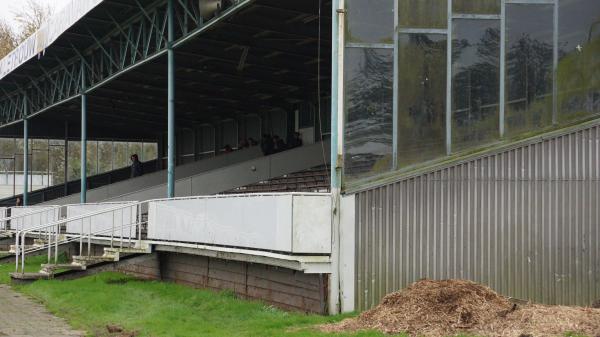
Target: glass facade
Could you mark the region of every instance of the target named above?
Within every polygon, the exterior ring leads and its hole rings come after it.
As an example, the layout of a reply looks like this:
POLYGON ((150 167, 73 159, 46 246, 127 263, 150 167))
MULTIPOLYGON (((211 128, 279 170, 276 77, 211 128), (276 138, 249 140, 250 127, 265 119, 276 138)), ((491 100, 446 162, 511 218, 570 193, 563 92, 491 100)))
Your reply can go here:
POLYGON ((553 77, 553 5, 523 4, 508 4, 506 10, 506 44, 506 129, 508 134, 516 135, 547 127, 552 125, 553 77))
POLYGON ((453 5, 453 13, 466 14, 500 14, 501 10, 501 0, 453 0, 452 7, 453 5))
POLYGON ((446 0, 391 0, 381 1, 347 0, 344 64, 345 152, 344 185, 351 188, 370 182, 383 174, 396 171, 401 173, 480 151, 491 145, 505 143, 600 116, 600 0, 558 0, 554 1, 522 0, 515 2, 496 0, 454 0, 450 3, 446 0))
POLYGON ((500 39, 500 20, 488 20, 470 19, 468 20, 457 20, 453 24, 452 84, 452 142, 454 150, 461 150, 498 140, 500 138, 499 129, 500 39))
POLYGON ((398 139, 398 166, 403 167, 445 155, 445 126, 446 104, 445 96, 446 92, 446 65, 447 61, 446 50, 446 36, 441 34, 400 34, 398 41, 398 139))
POLYGON ((346 41, 350 43, 393 43, 394 27, 394 18, 393 16, 394 0, 347 0, 347 9, 349 16, 357 19, 347 21, 346 41))
POLYGON ((357 48, 349 48, 346 53, 347 61, 345 69, 346 85, 346 101, 347 111, 345 164, 347 175, 357 175, 389 171, 391 168, 392 156, 393 92, 393 49, 357 48))
POLYGON ((447 12, 447 0, 400 0, 398 4, 399 27, 404 28, 446 28, 448 19, 447 12))
POLYGON ((558 118, 561 123, 592 115, 600 114, 600 0, 561 0, 559 6, 558 47, 559 61, 557 66, 558 88, 558 118))

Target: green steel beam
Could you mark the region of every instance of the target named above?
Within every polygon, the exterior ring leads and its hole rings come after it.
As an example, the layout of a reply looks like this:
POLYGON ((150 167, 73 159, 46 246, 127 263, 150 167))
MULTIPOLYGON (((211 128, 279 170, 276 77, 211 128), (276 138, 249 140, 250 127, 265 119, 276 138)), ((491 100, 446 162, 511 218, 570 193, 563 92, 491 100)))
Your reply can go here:
POLYGON ((168 7, 167 11, 168 15, 168 142, 167 147, 168 151, 167 168, 168 176, 167 187, 167 197, 172 198, 175 196, 175 180, 174 176, 175 164, 175 57, 173 48, 174 34, 174 7, 173 0, 168 0, 168 7))
MULTIPOLYGON (((196 7, 197 1, 182 1, 158 0, 144 5, 136 0, 138 11, 122 22, 117 22, 110 14, 107 22, 112 22, 114 27, 100 38, 88 28, 85 35, 95 42, 84 50, 80 50, 73 45, 67 36, 63 37, 74 53, 71 59, 62 59, 55 56, 49 59, 56 62, 54 67, 45 66, 37 77, 22 81, 22 86, 15 82, 15 90, 0 94, 0 126, 16 123, 25 118, 22 104, 26 91, 30 93, 27 98, 31 117, 78 97, 82 94, 80 69, 79 65, 83 62, 88 73, 86 90, 90 92, 114 78, 150 61, 168 53, 168 49, 172 50, 181 46, 194 37, 222 21, 254 1, 255 0, 236 0, 233 6, 225 11, 218 17, 205 22, 201 19, 201 15, 196 7), (173 27, 170 48, 167 42, 169 38, 169 17, 167 9, 169 2, 172 9, 171 23, 184 22, 185 28, 180 30, 173 27)), ((12 76, 20 76, 19 69, 12 76)))
POLYGON ((81 93, 82 91, 81 98, 81 151, 80 174, 81 189, 80 196, 80 203, 84 204, 87 200, 87 104, 86 83, 85 72, 84 67, 85 67, 84 63, 81 63, 81 93))
POLYGON ((23 206, 28 206, 29 178, 29 126, 27 114, 28 108, 27 103, 27 99, 23 99, 23 110, 25 114, 23 121, 24 122, 23 151, 23 161, 24 165, 23 172, 23 198, 22 202, 23 206))

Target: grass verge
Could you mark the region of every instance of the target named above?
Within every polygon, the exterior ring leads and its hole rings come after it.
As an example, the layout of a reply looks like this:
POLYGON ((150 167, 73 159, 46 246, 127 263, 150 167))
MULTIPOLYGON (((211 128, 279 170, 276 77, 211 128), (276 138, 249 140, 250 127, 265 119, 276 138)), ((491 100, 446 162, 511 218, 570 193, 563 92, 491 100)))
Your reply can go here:
MULTIPOLYGON (((315 325, 338 321, 349 316, 345 315, 331 317, 285 312, 259 302, 240 299, 230 292, 216 292, 191 288, 171 283, 138 280, 120 273, 103 273, 71 281, 45 280, 25 285, 14 286, 15 289, 29 295, 45 304, 51 312, 68 320, 73 327, 90 332, 90 336, 110 336, 106 329, 106 325, 119 325, 127 331, 136 331, 141 336, 187 337, 202 336, 265 336, 305 336, 309 337, 328 336, 380 337, 385 335, 374 332, 364 332, 353 334, 328 334, 317 331, 315 325)), ((46 260, 44 256, 27 258, 26 271, 37 271, 46 260)), ((0 264, 0 283, 10 283, 8 273, 14 271, 14 263, 0 264)))
MULTIPOLYGON (((70 281, 46 280, 13 287, 19 291, 25 293, 45 304, 51 312, 66 319, 73 327, 90 332, 89 336, 103 337, 111 336, 106 329, 106 325, 118 325, 131 332, 138 332, 138 336, 185 337, 205 336, 216 337, 226 336, 255 337, 286 336, 297 337, 384 337, 381 333, 367 331, 351 334, 333 334, 323 333, 315 329, 315 325, 340 321, 350 315, 332 316, 328 317, 298 313, 285 312, 259 302, 240 299, 230 292, 216 292, 191 288, 171 283, 138 280, 120 273, 102 273, 97 275, 70 281)), ((27 258, 26 271, 37 271, 46 260, 44 256, 27 258)), ((9 283, 8 273, 14 270, 14 263, 0 264, 0 283, 9 283)))

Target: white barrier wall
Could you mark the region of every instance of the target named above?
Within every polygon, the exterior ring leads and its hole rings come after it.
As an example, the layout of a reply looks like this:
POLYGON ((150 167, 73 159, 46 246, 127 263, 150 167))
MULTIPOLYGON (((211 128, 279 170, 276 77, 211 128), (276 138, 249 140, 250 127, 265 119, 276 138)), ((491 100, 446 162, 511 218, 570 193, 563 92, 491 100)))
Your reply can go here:
POLYGON ((10 228, 13 230, 20 230, 27 229, 42 225, 48 224, 59 220, 60 216, 60 210, 58 207, 42 206, 27 206, 23 207, 10 207, 11 213, 10 228), (33 214, 16 218, 13 217, 24 215, 32 212, 36 212, 33 214))
POLYGON ((270 194, 268 195, 244 195, 201 197, 184 199, 151 201, 149 205, 148 220, 148 239, 185 242, 212 245, 217 245, 303 254, 331 254, 331 198, 329 194, 270 194))
MULTIPOLYGON (((7 208, 5 207, 0 207, 0 219, 3 219, 7 217, 7 208)), ((7 221, 0 221, 0 230, 7 230, 8 228, 7 223, 9 222, 7 221)))
POLYGON ((121 203, 108 203, 90 204, 68 205, 66 207, 67 218, 71 218, 122 206, 124 206, 118 209, 91 216, 79 220, 67 221, 67 233, 74 234, 87 234, 89 233, 102 236, 110 236, 121 237, 121 228, 123 228, 123 237, 135 236, 136 230, 135 224, 137 217, 137 206, 131 202, 125 202, 121 203), (126 207, 128 205, 132 206, 126 207))

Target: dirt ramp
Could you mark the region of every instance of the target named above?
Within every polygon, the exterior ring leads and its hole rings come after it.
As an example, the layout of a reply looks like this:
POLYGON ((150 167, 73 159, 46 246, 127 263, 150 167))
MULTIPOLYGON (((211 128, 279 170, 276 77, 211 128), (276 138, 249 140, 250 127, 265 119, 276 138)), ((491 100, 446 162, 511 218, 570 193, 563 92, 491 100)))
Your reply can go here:
POLYGON ((422 280, 412 284, 404 290, 387 295, 377 307, 365 312, 356 318, 345 320, 340 323, 324 326, 323 330, 333 332, 363 330, 378 330, 390 334, 407 333, 413 336, 452 336, 458 334, 470 334, 493 337, 500 336, 529 336, 533 337, 562 336, 567 332, 579 332, 591 337, 600 337, 600 309, 531 305, 518 305, 501 296, 489 288, 470 281, 460 280, 444 280, 440 281, 422 280))

